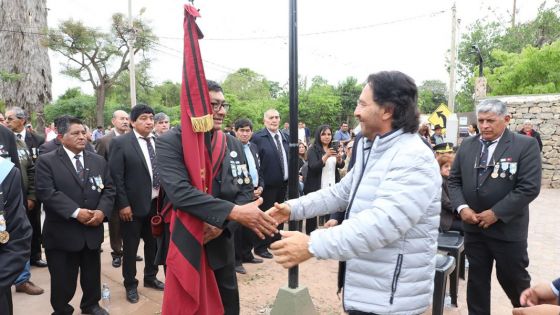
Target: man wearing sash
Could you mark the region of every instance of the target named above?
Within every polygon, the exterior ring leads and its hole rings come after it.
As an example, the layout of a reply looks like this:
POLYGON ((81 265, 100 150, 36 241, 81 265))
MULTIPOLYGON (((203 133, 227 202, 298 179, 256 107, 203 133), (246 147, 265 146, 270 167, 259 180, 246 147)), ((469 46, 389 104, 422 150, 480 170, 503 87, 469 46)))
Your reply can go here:
POLYGON ((13 308, 11 294, 11 286, 22 271, 30 255, 32 228, 26 216, 22 197, 21 176, 18 170, 10 160, 0 157, 0 314, 13 314, 13 308))

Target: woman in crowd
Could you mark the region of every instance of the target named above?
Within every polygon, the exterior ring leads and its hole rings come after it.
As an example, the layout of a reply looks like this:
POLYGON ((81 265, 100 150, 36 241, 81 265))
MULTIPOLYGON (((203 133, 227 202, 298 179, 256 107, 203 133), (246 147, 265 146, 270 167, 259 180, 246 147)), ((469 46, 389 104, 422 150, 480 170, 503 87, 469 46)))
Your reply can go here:
POLYGON ((430 134, 430 127, 426 124, 421 124, 421 126, 419 128, 418 132, 424 142, 431 145, 430 134))
MULTIPOLYGON (((321 125, 316 129, 314 144, 308 149, 308 172, 305 178, 304 193, 307 194, 333 185, 340 180, 339 168, 344 168, 343 153, 339 151, 337 147, 333 147, 332 142, 332 130, 330 126, 326 125, 321 125)), ((317 228, 317 218, 306 219, 306 233, 309 234, 317 228)))
POLYGON ((470 123, 467 128, 469 136, 475 136, 479 134, 479 130, 476 123, 470 123))
POLYGON ((304 143, 300 141, 298 144, 298 160, 299 188, 298 190, 300 195, 303 195, 304 184, 304 180, 307 174, 307 147, 304 143))
POLYGON ((450 171, 454 158, 453 154, 444 154, 438 156, 437 160, 440 167, 440 171, 442 178, 442 193, 441 202, 440 225, 440 232, 446 232, 451 230, 462 232, 462 223, 460 218, 453 210, 449 196, 448 185, 448 179, 450 171))

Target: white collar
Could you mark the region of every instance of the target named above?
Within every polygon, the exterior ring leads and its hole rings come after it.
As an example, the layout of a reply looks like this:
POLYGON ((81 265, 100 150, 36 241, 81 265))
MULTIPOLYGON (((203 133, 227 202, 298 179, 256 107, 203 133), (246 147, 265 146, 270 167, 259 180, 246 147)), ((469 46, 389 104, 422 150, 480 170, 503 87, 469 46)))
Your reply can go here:
POLYGON ((150 132, 148 135, 148 136, 145 137, 141 135, 134 129, 133 130, 133 131, 137 139, 151 138, 155 138, 154 137, 153 133, 150 132))
MULTIPOLYGON (((63 148, 70 159, 71 162, 74 163, 74 158, 77 154, 76 154, 68 149, 63 145, 62 146, 63 148)), ((83 151, 81 151, 78 153, 81 157, 82 159, 84 158, 83 153, 83 151)))

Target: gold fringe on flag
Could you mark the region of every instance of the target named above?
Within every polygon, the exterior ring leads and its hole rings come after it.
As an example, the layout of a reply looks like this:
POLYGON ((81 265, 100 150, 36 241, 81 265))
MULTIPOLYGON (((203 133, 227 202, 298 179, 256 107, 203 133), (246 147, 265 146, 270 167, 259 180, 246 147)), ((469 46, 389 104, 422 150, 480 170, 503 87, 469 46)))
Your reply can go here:
POLYGON ((190 117, 191 119, 192 127, 194 132, 204 132, 211 131, 213 128, 213 114, 209 114, 201 117, 190 117))

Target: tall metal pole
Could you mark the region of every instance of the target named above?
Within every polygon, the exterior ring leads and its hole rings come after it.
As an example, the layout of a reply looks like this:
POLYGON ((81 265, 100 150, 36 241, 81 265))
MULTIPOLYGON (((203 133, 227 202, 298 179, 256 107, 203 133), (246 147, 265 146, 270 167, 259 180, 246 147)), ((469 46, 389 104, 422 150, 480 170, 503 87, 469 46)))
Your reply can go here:
POLYGON ((132 8, 131 1, 133 0, 128 0, 129 25, 132 35, 129 40, 129 46, 130 60, 129 64, 130 84, 130 91, 131 107, 134 107, 136 104, 136 91, 135 84, 136 86, 135 75, 134 49, 135 36, 136 36, 133 26, 132 8))
POLYGON ((514 0, 513 3, 512 20, 512 26, 511 26, 512 28, 515 27, 516 10, 516 0, 514 0))
MULTIPOLYGON (((290 199, 298 197, 298 183, 299 179, 298 172, 298 128, 298 57, 297 34, 297 0, 290 0, 289 11, 289 100, 290 133, 289 162, 288 195, 290 199)), ((294 289, 298 287, 298 265, 289 269, 289 288, 294 289)), ((289 228, 292 232, 298 229, 298 225, 296 221, 289 221, 289 228)))
POLYGON ((450 64, 449 85, 448 106, 450 111, 454 113, 455 99, 455 82, 456 60, 456 29, 457 25, 456 10, 456 6, 454 2, 452 9, 452 34, 451 39, 450 60, 450 64))

